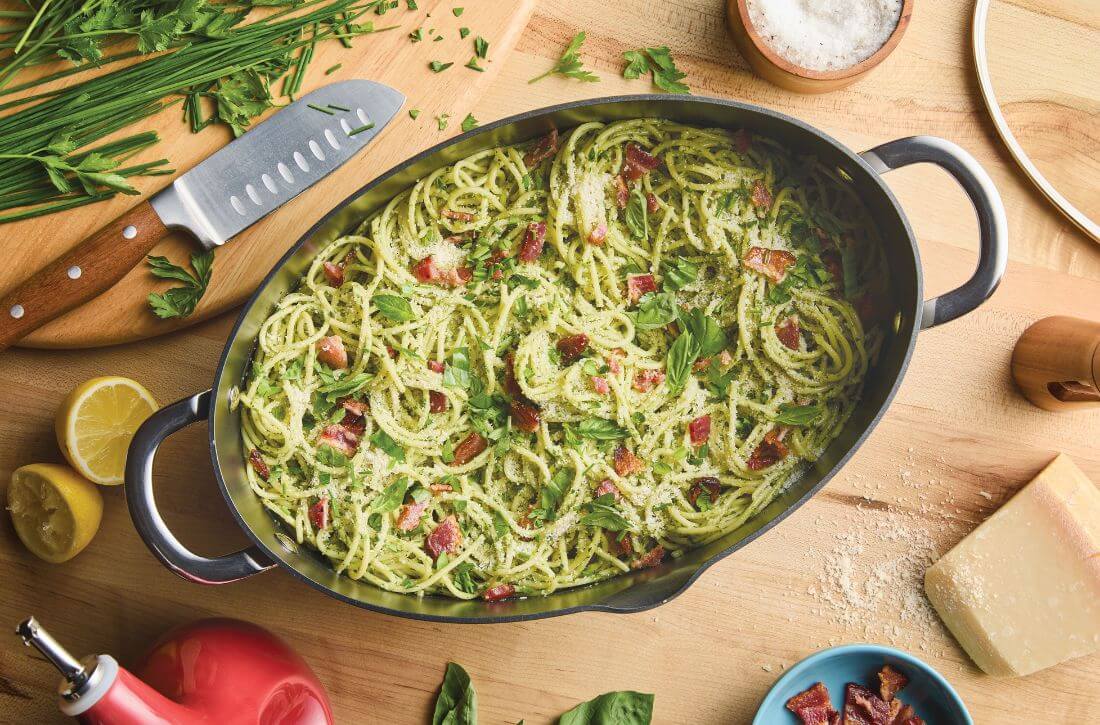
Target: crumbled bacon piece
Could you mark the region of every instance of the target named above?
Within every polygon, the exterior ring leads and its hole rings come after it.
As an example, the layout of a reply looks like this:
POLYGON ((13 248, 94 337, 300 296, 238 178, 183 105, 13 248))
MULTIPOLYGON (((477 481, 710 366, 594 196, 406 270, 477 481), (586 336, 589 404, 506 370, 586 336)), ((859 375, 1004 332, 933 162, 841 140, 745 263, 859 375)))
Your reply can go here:
POLYGON ((624 158, 621 171, 621 175, 628 181, 637 181, 649 172, 658 168, 661 163, 659 159, 643 150, 635 143, 631 142, 626 144, 624 158))
POLYGON ((464 465, 486 450, 488 443, 486 439, 477 432, 472 432, 455 447, 453 465, 464 465))
POLYGON ((319 439, 320 444, 327 445, 347 456, 353 456, 358 447, 358 436, 343 426, 344 425, 334 424, 323 427, 319 439))
POLYGON ((365 432, 366 421, 363 415, 347 411, 344 416, 339 425, 348 432, 356 436, 357 438, 365 432))
POLYGON ((258 449, 252 449, 248 458, 249 462, 259 477, 264 480, 268 480, 270 474, 270 470, 258 449))
POLYGON ((510 414, 514 425, 518 430, 529 433, 537 431, 539 427, 541 419, 540 413, 537 407, 525 399, 513 401, 510 406, 510 414))
POLYGON ((610 372, 615 375, 623 373, 622 360, 625 356, 625 351, 619 348, 612 350, 606 359, 610 372))
POLYGON ((345 397, 339 401, 340 405, 346 412, 356 416, 363 416, 369 409, 369 402, 360 400, 349 397, 345 397))
POLYGON ((796 714, 802 721, 802 725, 840 725, 840 718, 839 713, 830 706, 825 706, 821 707, 809 707, 798 710, 796 714))
POLYGON ((587 335, 583 334, 576 334, 563 337, 557 341, 556 346, 560 354, 562 364, 567 365, 571 364, 581 357, 581 356, 588 348, 589 341, 587 335))
POLYGON ((450 484, 440 483, 434 483, 429 485, 429 489, 433 495, 438 495, 442 493, 452 492, 453 488, 450 484))
POLYGON ((844 722, 853 725, 889 725, 890 706, 870 690, 855 683, 847 683, 844 707, 844 722))
POLYGON ((325 261, 322 266, 325 277, 329 284, 333 287, 341 287, 345 280, 344 271, 342 267, 329 261, 325 261))
POLYGON ((758 179, 753 182, 751 189, 750 198, 752 204, 759 209, 768 209, 772 206, 773 200, 772 194, 762 180, 758 179))
POLYGON ((889 665, 884 665, 878 674, 880 685, 879 693, 882 699, 887 702, 891 702, 894 698, 896 694, 908 684, 908 678, 889 665))
POLYGON ((541 255, 544 247, 547 228, 544 222, 530 223, 526 229, 525 233, 518 252, 518 258, 520 262, 529 263, 537 261, 541 255))
POLYGON ((348 365, 348 355, 343 344, 342 339, 338 336, 335 335, 322 338, 316 343, 318 360, 333 369, 345 369, 348 365))
POLYGON ((711 419, 709 415, 703 415, 692 420, 688 425, 689 436, 693 446, 699 446, 708 441, 711 429, 711 419))
POLYGON ((497 602, 514 596, 516 592, 515 586, 511 584, 499 584, 484 591, 482 595, 483 600, 490 602, 497 602))
POLYGON ((552 156, 556 153, 558 146, 558 133, 556 129, 551 129, 551 131, 532 146, 526 153, 524 157, 524 162, 527 168, 532 168, 536 166, 544 160, 552 156))
POLYGON ((830 695, 827 688, 821 681, 806 690, 791 697, 786 704, 787 709, 794 712, 807 707, 831 707, 830 695))
POLYGON ((662 546, 658 545, 645 554, 631 563, 631 569, 641 569, 655 567, 659 565, 663 559, 665 554, 665 550, 662 546))
POLYGON ((610 392, 610 386, 608 382, 604 377, 598 376, 592 376, 591 380, 594 390, 601 395, 608 395, 610 392))
POLYGON ((620 174, 614 178, 615 188, 615 197, 617 206, 621 209, 625 209, 629 202, 629 190, 622 175, 620 174))
POLYGON ((692 371, 699 373, 704 372, 711 366, 712 360, 708 357, 697 359, 692 365, 692 371))
POLYGON ((412 269, 413 274, 419 282, 447 286, 459 286, 465 284, 472 276, 472 271, 465 267, 454 268, 442 271, 435 263, 434 258, 430 255, 415 264, 412 269))
POLYGON ((471 239, 473 236, 473 231, 469 231, 451 235, 444 237, 444 241, 445 241, 456 246, 460 246, 471 239))
POLYGON ((789 349, 797 351, 800 347, 801 337, 801 330, 797 317, 791 316, 775 325, 775 332, 777 337, 782 344, 789 349))
POLYGON ((721 491, 720 482, 718 478, 709 476, 696 478, 688 492, 688 498, 692 505, 696 507, 698 499, 701 495, 706 494, 712 504, 716 501, 721 491))
POLYGON ((651 214, 656 213, 659 209, 659 205, 657 197, 652 193, 646 192, 646 200, 647 212, 651 214))
POLYGON ((779 429, 773 429, 766 434, 763 440, 750 456, 747 465, 750 470, 761 470, 777 463, 786 457, 789 452, 788 447, 783 443, 779 429))
POLYGON ((427 365, 428 369, 434 372, 439 373, 443 373, 445 369, 445 363, 440 361, 432 360, 428 360, 427 365))
POLYGON ((453 220, 469 222, 475 219, 475 214, 468 212, 460 211, 456 211, 448 209, 443 209, 441 212, 441 216, 453 220))
POLYGON ((429 409, 431 413, 438 413, 445 412, 448 408, 448 400, 445 394, 441 392, 432 390, 434 391, 429 391, 429 409))
POLYGON ((627 286, 628 298, 631 304, 636 304, 645 294, 656 291, 656 284, 653 274, 636 274, 627 276, 627 286))
POLYGON ((643 392, 647 392, 664 382, 666 375, 661 371, 650 369, 646 369, 636 372, 632 385, 636 391, 643 392))
POLYGON ((317 529, 324 529, 328 527, 329 513, 329 501, 328 497, 323 497, 318 501, 309 507, 308 514, 309 521, 317 529))
POLYGON ((587 238, 588 242, 598 246, 602 246, 606 239, 607 233, 607 225, 601 221, 591 230, 587 238))
POLYGON ((523 392, 517 381, 515 373, 515 368, 514 353, 508 352, 504 358, 504 381, 503 386, 506 393, 514 399, 519 399, 523 397, 523 392))
POLYGON ((620 445, 615 450, 613 456, 613 467, 618 475, 625 477, 644 470, 645 466, 644 462, 628 449, 624 446, 620 445))
POLYGON ((631 556, 634 552, 633 545, 633 541, 630 533, 624 532, 613 532, 607 531, 607 537, 612 549, 618 556, 631 556))
POLYGON ((409 504, 404 504, 400 509, 395 526, 398 531, 411 531, 417 528, 424 513, 428 505, 427 502, 414 502, 409 504))
POLYGON ((622 499, 621 493, 616 485, 609 479, 603 479, 595 490, 595 496, 598 497, 609 494, 614 494, 614 496, 617 501, 622 499))
POLYGON ((840 254, 835 251, 826 251, 821 254, 821 261, 832 278, 838 293, 843 294, 845 285, 842 260, 840 254))
POLYGON ((454 553, 458 548, 463 537, 456 518, 453 514, 448 516, 426 537, 425 545, 433 560, 438 558, 443 553, 454 553))
POLYGON ((734 146, 738 153, 745 154, 750 150, 751 144, 751 135, 746 129, 740 129, 732 134, 732 138, 734 146))
POLYGON ((748 268, 765 276, 777 283, 782 281, 786 277, 787 269, 797 261, 795 255, 788 251, 763 248, 754 246, 749 249, 742 261, 748 268))

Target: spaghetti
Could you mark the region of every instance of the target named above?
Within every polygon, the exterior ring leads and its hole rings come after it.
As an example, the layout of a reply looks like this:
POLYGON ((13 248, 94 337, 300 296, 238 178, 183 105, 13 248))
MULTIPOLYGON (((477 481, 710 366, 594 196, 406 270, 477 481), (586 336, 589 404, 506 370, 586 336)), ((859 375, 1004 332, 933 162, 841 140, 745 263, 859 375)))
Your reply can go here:
POLYGON ((547 594, 658 563, 734 530, 767 505, 800 468, 816 459, 847 421, 886 328, 885 263, 868 214, 845 181, 811 159, 793 157, 769 138, 649 119, 577 126, 559 144, 556 132, 531 144, 488 149, 432 173, 317 255, 297 290, 281 299, 259 332, 254 364, 238 397, 251 486, 266 507, 345 575, 392 591, 488 599, 547 594))

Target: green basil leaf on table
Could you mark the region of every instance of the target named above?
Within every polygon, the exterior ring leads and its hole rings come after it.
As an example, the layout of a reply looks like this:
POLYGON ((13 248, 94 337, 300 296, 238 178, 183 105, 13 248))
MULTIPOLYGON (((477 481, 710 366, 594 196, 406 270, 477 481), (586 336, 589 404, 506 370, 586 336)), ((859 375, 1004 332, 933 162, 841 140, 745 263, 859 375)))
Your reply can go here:
POLYGON ((578 705, 561 716, 558 725, 650 725, 652 718, 654 695, 630 691, 617 691, 603 694, 593 699, 578 705))
POLYGON ((447 668, 440 692, 437 698, 433 714, 432 725, 477 725, 477 696, 468 673, 457 663, 449 662, 447 668))

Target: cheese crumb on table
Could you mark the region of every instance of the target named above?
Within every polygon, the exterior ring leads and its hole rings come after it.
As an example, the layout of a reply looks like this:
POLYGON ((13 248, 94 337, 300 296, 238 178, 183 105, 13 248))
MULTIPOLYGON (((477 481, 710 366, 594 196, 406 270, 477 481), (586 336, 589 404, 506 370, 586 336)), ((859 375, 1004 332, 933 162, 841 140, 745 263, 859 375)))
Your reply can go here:
POLYGON ((1063 455, 1055 459, 1029 484, 929 569, 924 580, 928 597, 960 644, 983 671, 996 676, 1026 675, 1061 662, 1100 650, 1100 491, 1069 458, 1063 455))
POLYGON ((899 22, 903 0, 749 0, 747 4, 750 20, 764 42, 782 58, 802 68, 819 71, 832 71, 851 67, 867 59, 886 43, 899 22))

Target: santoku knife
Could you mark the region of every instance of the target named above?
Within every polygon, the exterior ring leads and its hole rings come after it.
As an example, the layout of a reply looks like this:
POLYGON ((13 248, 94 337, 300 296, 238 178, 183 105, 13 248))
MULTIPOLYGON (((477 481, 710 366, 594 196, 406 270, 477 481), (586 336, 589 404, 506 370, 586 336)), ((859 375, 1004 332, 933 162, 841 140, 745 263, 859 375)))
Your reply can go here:
POLYGON ((295 101, 194 167, 152 198, 131 209, 26 281, 0 301, 0 351, 41 325, 102 293, 139 263, 171 227, 186 230, 207 250, 220 245, 320 180, 363 148, 393 119, 405 101, 404 96, 393 88, 364 79, 332 83, 295 101), (328 109, 330 115, 312 107, 328 109))

